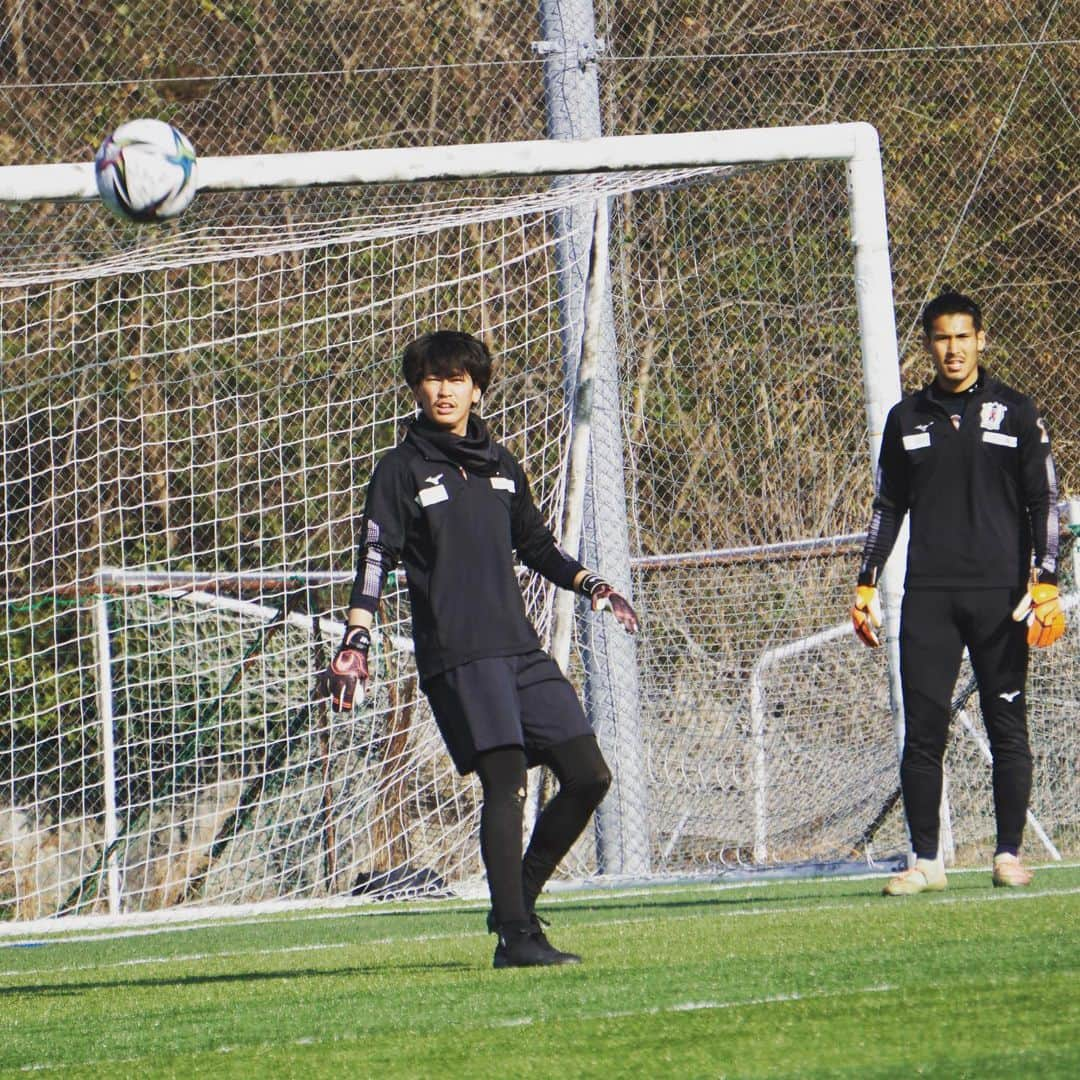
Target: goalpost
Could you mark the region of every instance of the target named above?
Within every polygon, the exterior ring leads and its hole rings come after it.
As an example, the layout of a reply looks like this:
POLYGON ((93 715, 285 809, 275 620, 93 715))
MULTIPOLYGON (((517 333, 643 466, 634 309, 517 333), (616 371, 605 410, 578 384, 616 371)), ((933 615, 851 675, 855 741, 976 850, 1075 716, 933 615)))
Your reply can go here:
MULTIPOLYGON (((522 458, 549 522, 574 522, 581 437, 595 417, 575 406, 578 355, 564 356, 562 214, 568 206, 602 207, 612 216, 602 276, 618 355, 584 376, 595 381, 592 409, 606 422, 592 428, 591 460, 605 454, 624 484, 619 492, 591 487, 600 534, 584 537, 609 565, 624 565, 644 620, 628 664, 605 649, 584 611, 559 622, 569 675, 583 686, 590 714, 617 776, 610 816, 569 857, 565 874, 658 878, 860 856, 859 843, 895 787, 894 723, 887 662, 847 640, 795 668, 754 666, 771 649, 830 627, 847 606, 858 531, 871 497, 868 450, 875 459, 887 407, 900 395, 880 160, 873 128, 860 124, 551 142, 200 160, 200 197, 176 228, 157 235, 109 225, 103 234, 89 165, 0 168, 0 197, 16 215, 42 200, 70 200, 64 227, 0 270, 0 477, 5 506, 4 736, 0 774, 0 918, 364 896, 483 894, 473 781, 454 774, 418 688, 409 645, 408 605, 400 575, 390 579, 375 636, 369 698, 350 717, 333 714, 312 692, 341 631, 366 478, 413 408, 399 384, 397 357, 415 333, 441 324, 482 333, 499 359, 496 380, 482 405, 497 433, 522 458), (784 789, 754 787, 755 761, 784 789)), ((545 640, 551 641, 555 600, 550 587, 523 574, 526 602, 545 640)), ((895 642, 896 557, 883 587, 895 642)), ((900 843, 895 814, 878 844, 900 843)))

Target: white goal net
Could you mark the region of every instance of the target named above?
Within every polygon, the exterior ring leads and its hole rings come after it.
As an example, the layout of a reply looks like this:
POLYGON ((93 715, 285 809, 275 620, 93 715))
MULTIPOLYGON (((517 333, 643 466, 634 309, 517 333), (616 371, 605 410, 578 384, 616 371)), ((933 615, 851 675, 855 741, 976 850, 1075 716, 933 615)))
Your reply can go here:
MULTIPOLYGON (((627 523, 632 594, 644 620, 632 669, 611 670, 611 681, 633 683, 634 741, 620 743, 618 716, 604 747, 646 790, 617 789, 640 875, 654 877, 833 862, 897 853, 904 845, 885 652, 861 649, 843 626, 871 491, 859 308, 844 161, 803 161, 595 173, 569 178, 380 185, 292 195, 204 191, 175 231, 100 230, 100 207, 73 204, 68 238, 52 233, 0 271, 0 476, 4 548, 0 699, 0 919, 358 895, 381 897, 479 891, 477 787, 454 773, 415 679, 403 581, 391 579, 380 614, 370 694, 352 715, 335 715, 313 690, 336 642, 353 575, 355 535, 370 472, 414 412, 397 370, 403 345, 435 325, 481 333, 497 357, 496 378, 482 405, 496 433, 525 464, 539 502, 556 528, 564 510, 574 385, 563 358, 575 313, 564 283, 588 278, 587 255, 563 244, 568 214, 605 198, 611 210, 610 311, 618 368, 609 374, 616 424, 594 427, 593 454, 619 461, 623 490, 592 490, 595 505, 614 499, 627 523)), ((1034 662, 1032 694, 1038 778, 1033 810, 1052 842, 1076 848, 1075 633, 1034 662)), ((977 740, 959 723, 949 758, 956 852, 980 855, 993 836, 987 770, 977 740)), ((601 838, 590 829, 560 872, 576 880, 605 872, 601 838)), ((552 634, 553 590, 523 574, 528 607, 545 640, 552 634)), ((594 708, 586 618, 580 615, 569 671, 594 708)), ((585 536, 585 550, 603 561, 606 535, 585 536)))

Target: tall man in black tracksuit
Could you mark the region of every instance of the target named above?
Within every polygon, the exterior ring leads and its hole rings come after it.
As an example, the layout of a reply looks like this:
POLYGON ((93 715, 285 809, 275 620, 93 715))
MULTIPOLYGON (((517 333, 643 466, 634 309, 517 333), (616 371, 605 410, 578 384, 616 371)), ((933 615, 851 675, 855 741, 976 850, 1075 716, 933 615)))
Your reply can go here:
POLYGON ((1032 781, 1032 763, 1026 724, 1026 682, 1029 645, 1050 645, 1065 630, 1057 586, 1058 524, 1056 478, 1047 430, 1030 399, 991 377, 977 362, 986 344, 980 309, 972 299, 949 291, 929 302, 922 313, 925 345, 937 373, 931 384, 892 407, 884 429, 871 522, 861 564, 852 616, 856 632, 866 644, 877 646, 881 615, 876 590, 879 574, 893 546, 905 513, 911 521, 899 646, 905 726, 900 785, 916 862, 884 887, 887 896, 944 890, 946 882, 939 846, 939 805, 951 698, 965 645, 974 670, 993 757, 992 782, 998 833, 993 870, 994 885, 1026 886, 1033 875, 1018 859, 1032 781))
POLYGON ((483 790, 479 839, 492 902, 489 929, 499 934, 493 966, 510 967, 574 963, 581 958, 555 949, 545 937, 533 907, 545 883, 583 829, 609 787, 611 776, 574 690, 539 641, 527 617, 513 557, 556 584, 590 597, 593 610, 608 609, 629 633, 637 632, 637 616, 627 600, 558 546, 533 501, 523 468, 472 412, 491 378, 492 359, 484 343, 465 333, 438 331, 421 336, 403 351, 403 375, 421 410, 399 445, 380 459, 369 484, 344 640, 325 675, 335 708, 350 710, 358 683, 367 682, 371 628, 387 574, 401 559, 406 569, 418 676, 457 771, 478 773, 483 790), (559 782, 559 791, 541 812, 523 858, 522 835, 527 766, 548 765, 559 782))

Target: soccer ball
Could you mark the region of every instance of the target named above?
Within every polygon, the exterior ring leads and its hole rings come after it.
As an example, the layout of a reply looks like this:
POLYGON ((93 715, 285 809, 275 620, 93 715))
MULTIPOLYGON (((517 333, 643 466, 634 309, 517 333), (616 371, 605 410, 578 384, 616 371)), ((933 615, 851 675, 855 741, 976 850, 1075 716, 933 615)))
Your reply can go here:
POLYGON ((177 216, 189 206, 197 191, 197 163, 194 149, 188 138, 170 124, 156 119, 137 119, 122 125, 106 138, 95 155, 95 170, 97 186, 104 203, 121 218, 138 222, 159 222, 177 216))

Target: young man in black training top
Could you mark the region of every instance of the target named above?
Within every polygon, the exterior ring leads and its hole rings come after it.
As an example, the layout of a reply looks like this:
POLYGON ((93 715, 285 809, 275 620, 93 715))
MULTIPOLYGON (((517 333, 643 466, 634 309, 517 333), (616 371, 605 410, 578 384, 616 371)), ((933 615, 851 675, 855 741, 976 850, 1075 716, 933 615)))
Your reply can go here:
POLYGON ((980 309, 973 299, 948 291, 929 302, 922 313, 924 343, 937 372, 931 384, 892 407, 885 424, 871 522, 859 574, 852 618, 857 635, 868 645, 879 646, 880 609, 875 586, 906 514, 910 515, 910 535, 899 641, 905 730, 900 783, 916 863, 886 884, 884 894, 894 896, 944 890, 946 882, 939 846, 939 806, 951 698, 965 645, 974 670, 993 757, 992 784, 998 835, 993 865, 993 884, 1012 887, 1030 884, 1032 874, 1018 859, 1033 778, 1026 721, 1026 684, 1029 645, 1050 646, 1065 630, 1057 583, 1058 523, 1056 480, 1047 429, 1030 399, 990 376, 977 362, 986 344, 980 309))
POLYGON ((524 470, 472 411, 490 382, 493 361, 484 343, 464 332, 438 331, 422 335, 403 350, 403 375, 421 410, 398 446, 380 458, 369 485, 344 639, 325 676, 335 709, 351 709, 357 683, 367 682, 370 633, 386 576, 400 559, 406 569, 416 661, 421 685, 457 770, 463 774, 476 770, 483 788, 479 840, 492 902, 488 928, 498 934, 494 967, 536 966, 579 962, 580 958, 550 946, 533 908, 545 883, 584 828, 609 787, 612 778, 574 690, 539 641, 528 620, 513 557, 556 584, 590 597, 593 610, 609 609, 628 633, 637 632, 637 616, 627 600, 559 547, 533 502, 524 470), (541 812, 523 858, 522 835, 527 767, 546 764, 558 779, 559 791, 541 812))

